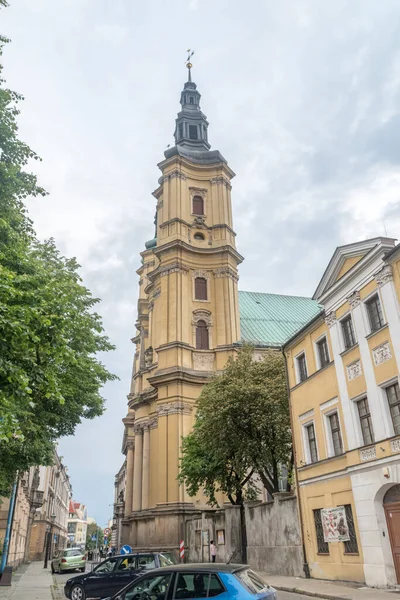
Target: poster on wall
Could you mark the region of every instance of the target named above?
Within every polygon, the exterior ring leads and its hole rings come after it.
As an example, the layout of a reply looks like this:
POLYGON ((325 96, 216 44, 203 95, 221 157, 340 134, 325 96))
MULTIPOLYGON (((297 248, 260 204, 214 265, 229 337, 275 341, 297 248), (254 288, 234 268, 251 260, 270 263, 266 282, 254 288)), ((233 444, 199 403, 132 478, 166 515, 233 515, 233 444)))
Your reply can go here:
POLYGON ((217 541, 218 545, 224 545, 225 543, 224 530, 218 530, 217 533, 217 541))
POLYGON ((324 542, 330 542, 349 541, 350 539, 346 515, 344 506, 340 506, 340 507, 321 509, 321 519, 324 537, 324 542))

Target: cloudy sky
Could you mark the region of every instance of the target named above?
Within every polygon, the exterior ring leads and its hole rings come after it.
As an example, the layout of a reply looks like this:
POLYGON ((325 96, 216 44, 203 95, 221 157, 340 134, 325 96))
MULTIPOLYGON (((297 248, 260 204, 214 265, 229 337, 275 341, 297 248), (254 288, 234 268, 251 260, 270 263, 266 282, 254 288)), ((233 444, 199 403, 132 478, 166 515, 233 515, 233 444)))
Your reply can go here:
POLYGON ((245 290, 311 295, 336 245, 380 235, 397 236, 400 223, 400 5, 399 0, 249 0, 33 0, 11 0, 11 7, 0 12, 0 32, 13 39, 3 55, 8 86, 26 95, 20 122, 20 134, 44 159, 37 168, 41 183, 51 195, 28 203, 39 237, 54 236, 62 252, 79 260, 86 285, 103 300, 100 309, 105 327, 118 350, 106 358, 107 366, 121 378, 106 387, 107 410, 103 417, 81 425, 73 438, 62 440, 59 446, 72 478, 75 499, 88 505, 89 513, 103 525, 112 512, 114 475, 122 463, 121 440, 133 351, 130 339, 134 333, 139 257, 145 241, 153 237, 154 197, 159 172, 156 165, 172 138, 180 94, 186 76, 184 64, 186 47, 195 48, 193 76, 202 95, 202 108, 210 121, 209 138, 213 148, 220 149, 237 175, 233 183, 233 207, 238 249, 246 258, 240 269, 240 288, 245 290))

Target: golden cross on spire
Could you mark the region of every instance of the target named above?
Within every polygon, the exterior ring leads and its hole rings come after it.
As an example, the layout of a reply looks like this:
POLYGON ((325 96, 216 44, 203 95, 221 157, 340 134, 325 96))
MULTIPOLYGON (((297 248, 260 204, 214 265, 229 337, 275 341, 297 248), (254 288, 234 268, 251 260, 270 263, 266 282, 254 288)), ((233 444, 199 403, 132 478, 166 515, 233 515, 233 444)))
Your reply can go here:
POLYGON ((190 61, 190 60, 194 53, 194 49, 193 51, 189 48, 187 51, 188 57, 187 55, 186 66, 188 69, 188 81, 191 81, 191 69, 193 65, 192 64, 190 61))

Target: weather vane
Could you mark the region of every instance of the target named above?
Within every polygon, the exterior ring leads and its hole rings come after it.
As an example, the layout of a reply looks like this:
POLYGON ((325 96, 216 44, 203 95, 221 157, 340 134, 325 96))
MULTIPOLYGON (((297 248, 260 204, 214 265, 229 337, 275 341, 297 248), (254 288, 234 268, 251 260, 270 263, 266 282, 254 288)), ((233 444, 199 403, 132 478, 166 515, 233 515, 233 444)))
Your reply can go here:
POLYGON ((193 65, 192 64, 190 61, 190 60, 194 53, 194 49, 193 51, 189 48, 187 51, 188 57, 187 55, 186 66, 188 69, 188 81, 191 81, 191 69, 193 65))

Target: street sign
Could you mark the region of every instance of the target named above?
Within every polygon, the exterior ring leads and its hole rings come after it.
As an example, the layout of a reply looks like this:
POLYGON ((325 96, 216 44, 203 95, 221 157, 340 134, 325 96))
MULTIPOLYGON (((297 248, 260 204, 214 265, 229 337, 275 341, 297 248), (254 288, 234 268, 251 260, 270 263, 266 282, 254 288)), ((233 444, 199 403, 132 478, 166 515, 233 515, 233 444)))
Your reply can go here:
POLYGON ((120 553, 121 555, 126 554, 130 554, 132 553, 132 549, 129 545, 125 545, 121 548, 120 553))
POLYGON ((110 534, 111 530, 109 528, 105 528, 104 531, 104 535, 107 536, 110 534))
POLYGON ((97 534, 93 534, 91 540, 93 541, 97 541, 97 534))

